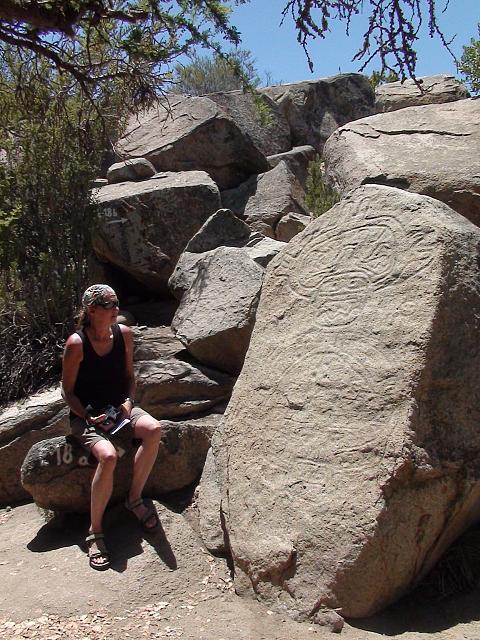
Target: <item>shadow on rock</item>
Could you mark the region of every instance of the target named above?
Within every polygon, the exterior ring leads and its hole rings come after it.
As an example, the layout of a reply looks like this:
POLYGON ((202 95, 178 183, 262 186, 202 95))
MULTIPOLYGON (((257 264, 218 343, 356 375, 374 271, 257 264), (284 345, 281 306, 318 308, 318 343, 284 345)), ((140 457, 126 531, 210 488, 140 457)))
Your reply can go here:
POLYGON ((408 632, 435 633, 454 627, 459 624, 480 620, 478 601, 480 594, 480 526, 476 525, 466 532, 452 545, 432 570, 418 585, 412 592, 377 615, 360 620, 349 620, 349 624, 357 628, 391 636, 408 632))

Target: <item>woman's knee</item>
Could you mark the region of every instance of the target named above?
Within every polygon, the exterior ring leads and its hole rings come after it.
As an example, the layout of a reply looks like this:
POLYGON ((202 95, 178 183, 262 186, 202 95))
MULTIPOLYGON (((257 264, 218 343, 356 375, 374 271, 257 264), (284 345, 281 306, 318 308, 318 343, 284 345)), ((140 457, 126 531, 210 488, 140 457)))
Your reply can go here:
POLYGON ((116 465, 118 457, 117 451, 111 443, 103 442, 94 446, 92 450, 100 465, 106 467, 114 468, 116 465))
POLYGON ((161 425, 159 421, 153 418, 151 418, 148 422, 143 424, 141 430, 141 436, 142 440, 157 444, 161 441, 162 431, 161 425))

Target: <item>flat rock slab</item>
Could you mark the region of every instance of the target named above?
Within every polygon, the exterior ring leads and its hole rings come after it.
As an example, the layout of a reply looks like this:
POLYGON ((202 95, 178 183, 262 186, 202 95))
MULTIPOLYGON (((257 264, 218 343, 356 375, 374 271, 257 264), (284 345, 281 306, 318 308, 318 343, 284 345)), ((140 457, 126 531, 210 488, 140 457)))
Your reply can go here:
POLYGON ((480 100, 468 99, 444 104, 419 106, 365 118, 340 128, 331 137, 325 146, 326 176, 328 184, 341 194, 348 192, 363 184, 371 183, 388 185, 431 196, 444 202, 476 224, 480 224, 480 100))
POLYGON ((152 179, 136 183, 128 182, 106 186, 96 191, 94 195, 100 206, 98 229, 93 237, 94 248, 99 258, 116 266, 157 294, 167 293, 167 282, 180 255, 188 242, 210 215, 221 206, 218 188, 204 171, 188 171, 179 173, 158 173, 152 179))
POLYGON ((375 90, 375 111, 379 113, 392 111, 412 106, 450 102, 469 97, 469 93, 463 84, 453 76, 444 74, 416 78, 421 88, 411 79, 379 85, 375 90))
POLYGON ((145 157, 160 171, 186 171, 197 170, 206 171, 222 190, 239 184, 251 175, 265 171, 268 167, 266 158, 247 130, 243 131, 241 127, 224 108, 208 97, 186 96, 178 95, 161 102, 146 112, 130 119, 124 137, 117 143, 116 150, 118 156, 123 160, 138 157, 145 157))
POLYGON ((234 382, 231 375, 194 361, 188 354, 180 341, 174 337, 170 327, 136 330, 134 356, 137 385, 136 400, 138 405, 158 419, 178 417, 211 410, 214 406, 228 402, 234 382))
POLYGON ((214 448, 222 489, 222 505, 236 569, 236 591, 249 594, 301 620, 313 616, 327 607, 347 617, 367 617, 402 595, 434 564, 449 544, 477 517, 479 499, 480 413, 478 319, 480 312, 480 285, 478 277, 480 230, 437 200, 387 187, 368 185, 357 190, 307 227, 268 266, 249 351, 226 413, 221 445, 214 448))
POLYGON ((360 74, 340 74, 335 76, 312 81, 308 81, 267 87, 261 90, 276 102, 290 124, 292 139, 292 146, 312 145, 321 154, 325 142, 337 127, 357 119, 370 115, 374 112, 374 94, 367 77, 360 74))

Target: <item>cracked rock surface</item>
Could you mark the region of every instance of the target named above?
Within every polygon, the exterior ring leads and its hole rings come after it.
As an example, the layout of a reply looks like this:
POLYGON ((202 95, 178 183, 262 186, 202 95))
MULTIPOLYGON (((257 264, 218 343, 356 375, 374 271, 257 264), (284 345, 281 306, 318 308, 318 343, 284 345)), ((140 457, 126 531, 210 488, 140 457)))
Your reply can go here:
POLYGON ((358 120, 341 127, 330 137, 325 146, 326 178, 329 185, 342 195, 363 184, 383 184, 430 196, 444 202, 478 226, 480 221, 480 99, 465 99, 450 103, 411 107, 358 120))

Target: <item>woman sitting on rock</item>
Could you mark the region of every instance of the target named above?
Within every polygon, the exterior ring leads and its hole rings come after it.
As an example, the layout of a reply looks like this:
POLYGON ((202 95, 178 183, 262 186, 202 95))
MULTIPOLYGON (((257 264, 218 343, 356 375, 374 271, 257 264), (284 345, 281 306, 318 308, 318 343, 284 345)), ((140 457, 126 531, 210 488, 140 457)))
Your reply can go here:
POLYGON ((124 505, 137 516, 145 531, 150 532, 158 527, 159 521, 155 509, 145 503, 141 496, 143 489, 157 456, 161 434, 160 422, 138 407, 134 407, 135 383, 133 365, 133 337, 130 327, 117 324, 118 308, 118 299, 113 289, 107 285, 97 284, 88 288, 82 298, 82 307, 77 331, 68 338, 64 351, 62 384, 64 397, 70 408, 70 422, 72 434, 81 445, 91 452, 98 462, 91 486, 91 523, 86 541, 89 549, 89 562, 91 567, 98 570, 107 569, 110 565, 109 554, 105 545, 102 524, 103 515, 112 493, 114 471, 117 460, 117 451, 108 434, 114 423, 109 419, 105 409, 110 406, 118 408, 120 417, 130 418, 131 423, 124 429, 132 429, 132 436, 142 441, 135 455, 132 483, 124 505))

